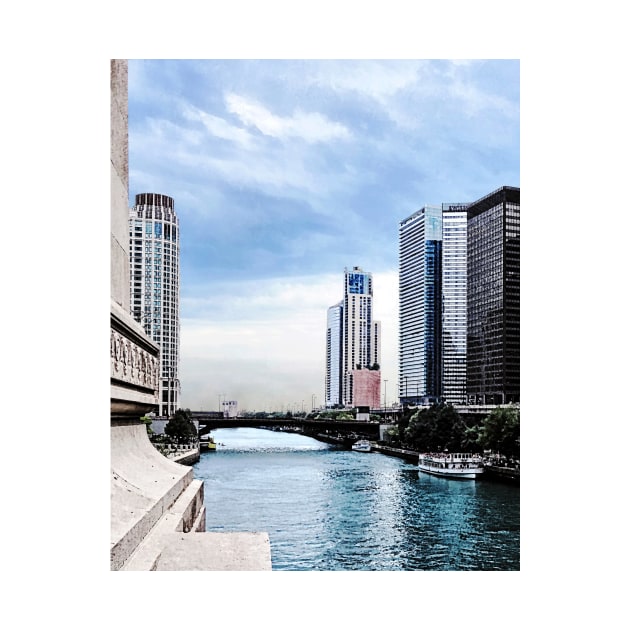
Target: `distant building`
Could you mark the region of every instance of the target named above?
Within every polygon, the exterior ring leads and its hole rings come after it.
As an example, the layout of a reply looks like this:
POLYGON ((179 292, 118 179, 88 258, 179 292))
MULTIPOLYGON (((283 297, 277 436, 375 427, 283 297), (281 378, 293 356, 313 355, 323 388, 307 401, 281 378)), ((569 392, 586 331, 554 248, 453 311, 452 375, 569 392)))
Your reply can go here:
POLYGON ((341 404, 342 398, 342 342, 343 320, 343 300, 328 309, 327 321, 326 344, 326 367, 325 390, 325 406, 330 407, 341 404))
MULTIPOLYGON (((325 403, 327 407, 338 405, 349 407, 356 406, 353 375, 356 370, 369 369, 380 378, 381 336, 381 322, 373 320, 373 287, 372 274, 364 271, 357 265, 350 270, 344 269, 344 295, 342 300, 328 309, 326 343, 325 403)), ((375 406, 379 406, 380 384, 379 380, 379 394, 376 398, 375 406)))
POLYGON ((470 205, 468 209, 468 256, 467 273, 468 277, 467 300, 468 307, 467 358, 467 392, 470 402, 486 404, 501 404, 520 401, 520 188, 504 186, 470 205))
POLYGON ((353 397, 353 406, 358 407, 365 406, 373 409, 381 407, 380 397, 381 381, 381 374, 380 370, 359 369, 361 370, 354 369, 351 374, 353 397))
POLYGON ((170 416, 180 407, 179 364, 180 340, 179 304, 180 290, 179 252, 179 221, 174 208, 174 200, 166 195, 154 193, 142 193, 135 196, 135 204, 129 211, 130 257, 130 294, 132 315, 143 327, 149 337, 159 345, 161 362, 159 385, 159 407, 158 416, 170 416))
POLYGON ((238 405, 237 401, 229 400, 222 400, 222 406, 223 416, 226 418, 234 418, 238 416, 238 405))
POLYGON ((352 375, 353 371, 357 369, 380 367, 381 350, 380 345, 380 322, 373 321, 373 286, 372 273, 364 272, 360 267, 356 266, 350 270, 344 269, 344 281, 342 349, 342 404, 347 407, 355 406, 352 375))

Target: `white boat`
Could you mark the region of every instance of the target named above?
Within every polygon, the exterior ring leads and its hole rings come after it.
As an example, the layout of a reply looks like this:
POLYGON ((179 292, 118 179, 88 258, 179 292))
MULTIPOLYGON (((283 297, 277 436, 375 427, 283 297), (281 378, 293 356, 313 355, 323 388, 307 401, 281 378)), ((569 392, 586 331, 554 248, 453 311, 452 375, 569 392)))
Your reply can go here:
POLYGON ((420 471, 434 475, 452 478, 467 479, 474 479, 483 473, 483 461, 481 456, 464 453, 443 453, 437 454, 431 453, 419 454, 419 459, 418 466, 420 471))
POLYGON ((370 441, 366 440, 359 440, 353 444, 352 445, 352 450, 360 452, 370 452, 371 450, 371 445, 370 441))

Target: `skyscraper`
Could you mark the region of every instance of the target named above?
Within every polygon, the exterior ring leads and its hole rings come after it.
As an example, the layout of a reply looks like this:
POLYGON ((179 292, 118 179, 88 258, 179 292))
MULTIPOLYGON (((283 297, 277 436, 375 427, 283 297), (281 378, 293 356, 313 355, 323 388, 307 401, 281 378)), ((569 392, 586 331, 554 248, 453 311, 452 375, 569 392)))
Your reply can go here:
POLYGON ((467 325, 467 204, 457 203, 442 203, 442 210, 442 295, 443 299, 442 312, 442 396, 444 401, 454 404, 466 402, 467 325))
POLYGON ((439 206, 427 205, 399 223, 399 400, 404 404, 427 402, 441 400, 454 403, 463 402, 465 395, 466 363, 466 204, 443 204, 439 206))
POLYGON ((347 407, 358 406, 377 406, 380 396, 380 371, 381 337, 380 321, 373 321, 372 308, 373 288, 372 275, 356 266, 350 271, 346 268, 344 272, 344 296, 342 300, 328 309, 326 341, 325 405, 329 407, 339 404, 347 407), (358 399, 355 393, 354 382, 357 371, 365 369, 375 373, 362 379, 358 399))
POLYGON ((468 279, 467 394, 471 402, 486 404, 500 404, 520 401, 520 188, 504 186, 470 205, 468 209, 468 279))
POLYGON ((362 403, 355 400, 353 392, 353 371, 361 369, 378 369, 380 365, 380 322, 373 321, 372 307, 373 289, 372 273, 364 272, 360 267, 356 266, 349 271, 346 267, 344 271, 344 291, 342 321, 343 321, 341 362, 342 360, 342 403, 346 406, 351 406, 362 403))
POLYGON ((179 317, 179 222, 174 210, 174 200, 169 196, 153 193, 136 194, 135 204, 130 210, 130 281, 131 311, 134 318, 143 325, 146 333, 160 346, 159 416, 170 416, 179 408, 180 392, 178 372, 180 344, 179 337, 180 328, 179 317))
POLYGON ((441 303, 442 287, 441 260, 442 238, 442 212, 439 206, 425 206, 399 223, 399 400, 403 403, 418 403, 427 398, 437 399, 441 392, 441 303))
POLYGON ((325 391, 325 406, 330 407, 341 404, 342 398, 342 372, 341 365, 343 318, 343 300, 328 308, 327 322, 326 345, 326 368, 325 391))

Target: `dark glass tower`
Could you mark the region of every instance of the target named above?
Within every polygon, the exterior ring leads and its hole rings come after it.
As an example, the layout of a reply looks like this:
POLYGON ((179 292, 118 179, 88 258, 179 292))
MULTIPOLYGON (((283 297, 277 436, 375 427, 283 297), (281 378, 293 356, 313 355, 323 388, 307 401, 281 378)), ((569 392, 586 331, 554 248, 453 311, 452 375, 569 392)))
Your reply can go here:
POLYGON ((470 205, 468 209, 467 261, 468 283, 467 377, 466 387, 469 400, 474 403, 485 404, 501 404, 520 401, 520 188, 504 186, 470 205))

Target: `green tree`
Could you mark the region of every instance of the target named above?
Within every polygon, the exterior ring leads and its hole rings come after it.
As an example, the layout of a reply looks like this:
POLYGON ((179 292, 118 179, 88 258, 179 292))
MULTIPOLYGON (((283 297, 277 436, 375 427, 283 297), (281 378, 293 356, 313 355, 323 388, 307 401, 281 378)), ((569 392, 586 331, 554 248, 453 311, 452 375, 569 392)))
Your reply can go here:
POLYGON ((454 452, 461 451, 466 433, 466 426, 455 408, 449 404, 435 404, 429 408, 416 411, 409 420, 409 424, 404 430, 404 439, 414 450, 435 452, 447 450, 454 452))
POLYGON ((492 450, 510 458, 520 458, 520 410, 516 407, 510 406, 508 407, 499 407, 495 409, 484 419, 479 432, 479 440, 480 446, 484 449, 492 450))
POLYGON ((178 409, 165 426, 164 430, 165 434, 179 443, 197 437, 197 431, 192 419, 192 415, 189 409, 178 409))

